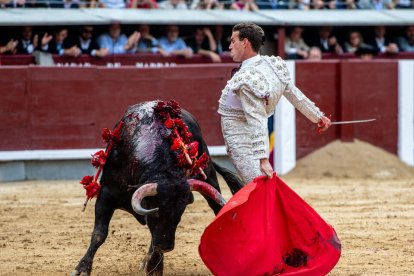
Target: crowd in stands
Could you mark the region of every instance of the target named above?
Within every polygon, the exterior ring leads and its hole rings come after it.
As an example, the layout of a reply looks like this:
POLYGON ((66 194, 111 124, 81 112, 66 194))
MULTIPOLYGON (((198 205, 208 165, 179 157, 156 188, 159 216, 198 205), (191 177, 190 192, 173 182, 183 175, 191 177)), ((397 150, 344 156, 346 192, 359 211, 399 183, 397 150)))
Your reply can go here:
POLYGON ((401 52, 414 52, 414 26, 407 26, 403 28, 405 30, 398 36, 394 36, 388 35, 386 26, 378 26, 372 27, 369 34, 364 38, 361 31, 357 29, 352 29, 347 32, 345 38, 341 43, 337 38, 332 27, 326 26, 319 27, 317 36, 312 37, 306 42, 302 36, 304 29, 298 26, 294 26, 289 32, 285 40, 285 51, 287 59, 317 59, 318 55, 322 60, 322 53, 328 53, 337 56, 344 54, 353 54, 365 58, 372 58, 377 55, 390 55, 397 54, 401 52))
POLYGON ((373 9, 377 10, 396 9, 408 9, 413 8, 413 0, 157 0, 62 0, 0 0, 0 7, 13 8, 25 7, 36 8, 108 8, 121 9, 125 8, 150 9, 230 9, 244 11, 255 11, 261 9, 297 9, 301 10, 320 9, 373 9))
POLYGON ((104 57, 108 55, 144 53, 157 53, 164 57, 175 56, 182 56, 186 58, 190 58, 195 54, 208 57, 212 62, 221 62, 220 54, 225 54, 228 50, 228 42, 223 36, 223 26, 218 26, 214 27, 214 34, 209 27, 200 27, 194 28, 191 35, 184 38, 180 36, 180 28, 176 25, 169 25, 165 27, 164 33, 157 39, 151 32, 151 26, 142 24, 138 26, 128 35, 123 32, 121 24, 114 22, 107 27, 107 29, 95 37, 94 34, 94 26, 81 26, 76 30, 76 34, 69 36, 69 31, 67 27, 58 27, 54 29, 52 34, 45 32, 41 35, 33 31, 33 27, 29 26, 22 27, 17 39, 11 39, 6 43, 0 47, 0 54, 7 54, 11 55, 16 54, 22 55, 27 54, 33 54, 36 50, 54 55, 76 57, 82 54, 86 54, 96 57, 104 57))
MULTIPOLYGON (((157 36, 152 33, 152 26, 143 24, 138 26, 128 26, 126 33, 119 22, 114 22, 108 26, 99 26, 100 31, 95 30, 96 26, 58 27, 49 32, 49 29, 34 30, 30 25, 19 28, 18 32, 9 34, 9 38, 0 36, 0 54, 15 55, 13 54, 24 55, 32 54, 36 51, 62 56, 78 57, 82 54, 97 57, 104 57, 109 55, 146 53, 151 54, 158 54, 164 57, 179 56, 190 58, 195 54, 207 57, 212 62, 221 62, 223 55, 228 55, 229 40, 231 29, 220 25, 209 27, 204 26, 186 27, 185 34, 180 34, 180 25, 157 26, 157 36)), ((325 53, 339 57, 344 54, 350 54, 363 57, 373 57, 377 55, 393 55, 403 52, 414 52, 414 26, 406 26, 392 29, 393 35, 388 34, 388 28, 384 26, 378 26, 367 29, 352 29, 340 30, 327 26, 313 28, 313 35, 303 36, 305 29, 299 26, 295 26, 287 29, 284 51, 286 59, 307 59, 314 60, 321 59, 325 53), (341 38, 337 38, 339 33, 341 38)))

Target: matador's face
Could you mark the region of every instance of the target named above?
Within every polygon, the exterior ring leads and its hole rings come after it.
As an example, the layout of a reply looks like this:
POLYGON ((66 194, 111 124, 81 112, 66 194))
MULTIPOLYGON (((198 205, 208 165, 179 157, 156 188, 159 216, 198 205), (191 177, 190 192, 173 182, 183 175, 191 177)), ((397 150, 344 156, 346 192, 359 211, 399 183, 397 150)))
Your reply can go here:
POLYGON ((232 33, 230 45, 229 44, 230 55, 235 62, 239 62, 243 61, 243 58, 245 50, 245 40, 248 40, 246 39, 240 40, 238 31, 236 31, 232 33))

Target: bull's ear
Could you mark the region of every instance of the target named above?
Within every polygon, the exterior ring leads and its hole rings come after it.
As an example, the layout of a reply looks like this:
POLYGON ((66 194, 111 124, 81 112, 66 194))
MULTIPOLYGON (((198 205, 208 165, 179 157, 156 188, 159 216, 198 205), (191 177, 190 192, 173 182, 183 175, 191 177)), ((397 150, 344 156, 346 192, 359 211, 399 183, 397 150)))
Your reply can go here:
POLYGON ((187 204, 192 204, 194 201, 194 197, 192 192, 188 192, 187 194, 186 192, 186 200, 187 204))

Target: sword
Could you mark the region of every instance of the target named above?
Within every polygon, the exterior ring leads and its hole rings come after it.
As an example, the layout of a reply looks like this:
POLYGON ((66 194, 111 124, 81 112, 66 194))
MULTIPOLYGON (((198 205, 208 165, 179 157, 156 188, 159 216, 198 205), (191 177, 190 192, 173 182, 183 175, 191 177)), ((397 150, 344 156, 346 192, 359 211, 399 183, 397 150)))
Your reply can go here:
POLYGON ((349 124, 362 123, 375 121, 377 119, 366 119, 362 120, 358 120, 344 121, 337 121, 331 122, 331 126, 332 125, 349 124))

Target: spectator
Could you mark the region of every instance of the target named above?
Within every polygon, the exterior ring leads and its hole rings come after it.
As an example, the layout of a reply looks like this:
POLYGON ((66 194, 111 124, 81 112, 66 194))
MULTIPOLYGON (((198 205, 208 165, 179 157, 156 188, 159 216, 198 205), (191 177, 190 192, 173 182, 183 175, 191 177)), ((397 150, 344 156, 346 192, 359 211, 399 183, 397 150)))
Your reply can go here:
POLYGON ((405 36, 403 36, 399 37, 397 42, 400 50, 403 52, 414 52, 414 26, 407 26, 405 30, 405 36))
POLYGON ((344 50, 348 53, 355 53, 358 48, 365 48, 367 49, 372 48, 371 46, 365 43, 364 43, 362 35, 359 31, 355 31, 355 30, 350 32, 348 37, 348 41, 345 42, 344 46, 344 50))
POLYGON ((358 3, 358 7, 361 9, 372 9, 376 10, 393 9, 394 5, 393 1, 391 0, 359 0, 358 3))
POLYGON ((215 63, 221 62, 220 56, 216 53, 215 53, 217 46, 213 36, 209 28, 202 28, 200 27, 195 29, 193 36, 185 41, 188 46, 192 48, 193 52, 207 57, 211 59, 215 63))
POLYGON ((302 37, 303 29, 304 28, 298 27, 293 27, 293 28, 290 32, 289 36, 285 39, 285 52, 287 56, 287 59, 306 59, 308 55, 309 47, 304 41, 302 37))
POLYGON ((235 0, 230 7, 230 9, 244 11, 255 11, 259 10, 258 6, 256 5, 255 0, 235 0))
POLYGON ((296 8, 300 10, 309 10, 311 6, 311 0, 296 0, 296 8))
POLYGON ((122 9, 126 7, 125 1, 123 0, 99 0, 98 6, 102 8, 118 9, 122 9))
POLYGON ((37 49, 38 45, 38 36, 37 34, 33 35, 33 28, 30 26, 26 26, 22 28, 21 37, 17 46, 16 53, 17 54, 31 54, 37 49))
POLYGON ((378 53, 387 53, 394 54, 400 52, 396 43, 392 43, 385 35, 386 35, 386 30, 385 26, 376 26, 374 29, 374 36, 373 40, 370 44, 371 47, 378 53))
POLYGON ((191 58, 193 56, 193 52, 191 48, 187 46, 183 39, 179 37, 179 30, 178 26, 174 25, 171 25, 166 28, 166 36, 159 39, 159 45, 162 50, 164 50, 160 53, 164 56, 178 55, 183 56, 187 58, 191 58))
POLYGON ((339 9, 357 9, 357 4, 356 6, 355 0, 340 0, 336 1, 336 8, 339 9))
POLYGON ((414 2, 411 0, 396 0, 395 3, 396 3, 395 8, 398 9, 409 9, 413 8, 413 4, 414 2))
POLYGON ((363 47, 359 47, 355 52, 355 55, 359 57, 360 59, 367 60, 372 60, 377 53, 378 53, 375 48, 370 47, 366 47, 362 46, 363 47))
POLYGON ((184 10, 188 9, 188 8, 185 1, 183 0, 165 0, 159 4, 159 8, 162 9, 175 9, 184 10))
POLYGON ((52 0, 25 0, 25 2, 24 7, 29 8, 49 8, 50 6, 50 1, 52 0))
POLYGON ((49 5, 50 8, 57 8, 74 9, 79 8, 79 4, 78 0, 50 0, 49 5))
MULTIPOLYGON (((293 1, 287 0, 261 0, 256 3, 260 10, 261 9, 289 9, 293 1)), ((304 0, 300 0, 301 2, 304 0)), ((306 0, 304 1, 308 1, 310 0, 306 0)))
POLYGON ((138 26, 138 30, 141 35, 138 45, 137 51, 143 53, 159 53, 164 52, 161 54, 166 54, 159 46, 158 40, 150 33, 150 26, 146 24, 143 24, 138 26))
POLYGON ((216 49, 216 53, 218 53, 220 55, 225 54, 229 54, 229 38, 224 36, 223 37, 223 33, 224 29, 222 25, 216 25, 214 31, 214 38, 217 46, 216 49))
POLYGON ((81 51, 76 45, 72 46, 67 40, 68 32, 67 28, 62 27, 57 29, 54 33, 53 37, 45 33, 42 39, 41 44, 41 49, 52 54, 62 55, 76 57, 80 55, 81 51))
POLYGON ((217 0, 193 0, 191 5, 190 7, 191 9, 200 10, 221 9, 225 8, 224 7, 224 5, 217 0))
POLYGON ((104 48, 108 50, 108 54, 115 54, 134 53, 136 50, 138 42, 140 38, 140 33, 135 31, 128 38, 125 34, 121 33, 121 25, 118 23, 112 23, 108 29, 108 33, 103 34, 98 37, 97 42, 100 49, 104 48))
POLYGON ((18 41, 16 40, 11 39, 6 45, 2 46, 0 46, 0 54, 7 53, 13 53, 13 55, 16 51, 16 48, 18 44, 18 41))
POLYGON ((333 53, 338 54, 338 55, 343 53, 343 50, 336 38, 332 33, 332 27, 328 26, 321 26, 318 31, 319 35, 318 39, 312 43, 312 46, 318 47, 323 53, 333 53))
POLYGON ((0 0, 0 8, 4 7, 11 8, 21 8, 26 6, 26 0, 0 0))
POLYGON ((312 9, 336 9, 336 1, 334 0, 312 0, 312 9))
POLYGON ((104 48, 100 49, 97 43, 92 39, 93 35, 93 26, 82 26, 79 30, 79 34, 74 44, 81 50, 81 54, 87 54, 93 56, 99 57, 103 57, 107 56, 108 52, 108 49, 104 48))
POLYGON ((158 3, 155 1, 157 0, 130 0, 128 6, 129 8, 146 9, 157 9, 158 7, 158 3))
POLYGON ((99 3, 97 0, 84 0, 86 1, 81 1, 81 8, 98 8, 100 4, 99 3))
POLYGON ((309 51, 308 57, 307 60, 317 61, 322 60, 322 52, 320 48, 316 47, 311 47, 309 51))

